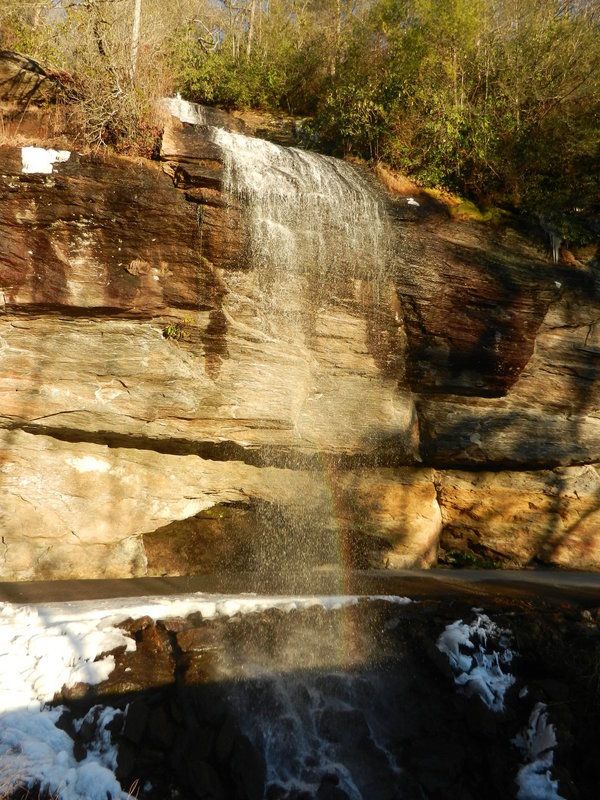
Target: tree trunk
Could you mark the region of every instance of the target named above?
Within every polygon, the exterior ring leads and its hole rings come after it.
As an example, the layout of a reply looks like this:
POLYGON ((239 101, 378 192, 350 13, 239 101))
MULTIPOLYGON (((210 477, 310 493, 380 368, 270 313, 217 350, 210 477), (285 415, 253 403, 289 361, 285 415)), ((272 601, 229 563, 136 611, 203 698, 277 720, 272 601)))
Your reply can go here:
POLYGON ((132 80, 134 79, 137 65, 137 59, 139 43, 141 12, 141 0, 134 0, 134 14, 132 34, 131 53, 131 72, 132 80))
POLYGON ((341 39, 342 15, 341 4, 341 0, 336 0, 335 5, 335 11, 336 17, 335 22, 334 45, 333 51, 330 64, 330 73, 333 78, 336 73, 336 67, 339 54, 341 39))
POLYGON ((251 0, 250 5, 249 20, 248 33, 248 37, 246 51, 246 55, 248 59, 250 58, 254 31, 254 25, 256 4, 256 0, 251 0))

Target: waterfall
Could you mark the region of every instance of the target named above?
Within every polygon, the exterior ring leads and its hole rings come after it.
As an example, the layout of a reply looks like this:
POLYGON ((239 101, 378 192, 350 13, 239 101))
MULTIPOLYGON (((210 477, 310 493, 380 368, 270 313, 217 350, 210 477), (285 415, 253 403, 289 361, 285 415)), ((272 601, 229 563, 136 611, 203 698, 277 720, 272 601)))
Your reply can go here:
MULTIPOLYGON (((200 203, 201 254, 210 262, 220 286, 219 309, 228 326, 230 350, 239 349, 247 366, 240 378, 229 370, 223 396, 234 412, 267 431, 267 446, 255 450, 251 457, 260 466, 279 467, 282 493, 248 498, 245 514, 250 535, 243 542, 243 557, 234 569, 247 571, 264 585, 294 591, 307 591, 316 576, 341 591, 347 570, 383 564, 384 538, 366 533, 370 500, 357 500, 348 466, 378 466, 402 448, 413 449, 415 437, 413 398, 399 390, 405 362, 405 336, 395 284, 394 238, 386 194, 366 167, 294 147, 285 147, 227 129, 243 125, 216 109, 203 108, 174 97, 164 107, 184 122, 184 127, 175 126, 173 152, 184 146, 183 172, 189 164, 190 197, 200 203)), ((220 372, 212 372, 217 391, 221 391, 220 372)))
POLYGON ((200 105, 191 103, 183 99, 179 93, 175 97, 163 98, 161 102, 162 108, 167 112, 178 118, 182 122, 189 124, 200 125, 205 124, 205 117, 203 107, 200 105))
MULTIPOLYGON (((402 402, 396 403, 399 325, 394 304, 392 231, 384 194, 366 168, 317 153, 280 145, 223 129, 209 113, 186 112, 186 118, 201 120, 201 135, 217 148, 222 166, 221 189, 231 221, 236 241, 235 269, 228 265, 226 309, 233 324, 246 325, 253 335, 265 336, 278 362, 265 384, 265 405, 275 396, 273 420, 278 420, 278 405, 284 404, 296 445, 284 455, 290 481, 306 480, 310 485, 304 505, 269 502, 255 502, 256 530, 246 561, 260 578, 300 589, 316 569, 326 571, 340 588, 346 568, 368 560, 354 545, 353 512, 345 508, 336 459, 339 454, 378 447, 379 441, 405 430, 409 417, 402 402), (374 359, 364 372, 355 373, 354 354, 367 350, 374 359), (356 397, 385 410, 364 413, 356 397)), ((257 379, 265 382, 266 365, 257 379)))
POLYGON ((378 285, 384 280, 389 260, 389 231, 384 205, 367 178, 359 169, 341 160, 294 148, 287 148, 217 128, 210 128, 211 140, 222 149, 224 160, 224 190, 239 201, 248 221, 247 250, 249 262, 261 275, 263 286, 268 287, 280 280, 289 280, 298 288, 307 288, 319 305, 324 305, 352 280, 368 280, 378 285))

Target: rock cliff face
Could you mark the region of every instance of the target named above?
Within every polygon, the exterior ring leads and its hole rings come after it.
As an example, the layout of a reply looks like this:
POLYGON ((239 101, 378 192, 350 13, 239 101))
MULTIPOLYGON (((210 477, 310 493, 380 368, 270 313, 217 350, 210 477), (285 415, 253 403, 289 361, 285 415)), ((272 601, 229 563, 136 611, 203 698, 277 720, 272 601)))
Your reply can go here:
MULTIPOLYGON (((367 258, 350 273, 273 272, 261 265, 252 234, 252 199, 231 189, 232 170, 227 150, 215 139, 215 124, 250 133, 249 123, 218 114, 183 123, 173 116, 163 136, 162 164, 72 153, 45 173, 27 171, 21 147, 0 147, 0 480, 1 576, 3 580, 260 570, 271 580, 292 581, 300 567, 345 568, 428 566, 441 559, 520 565, 539 562, 570 567, 600 568, 599 386, 600 298, 593 269, 583 264, 553 266, 543 249, 515 231, 452 221, 431 199, 379 195, 387 216, 385 269, 379 275, 367 258)), ((357 174, 366 188, 372 178, 357 174)))
POLYGON ((50 74, 38 63, 28 57, 12 51, 0 50, 0 100, 26 105, 33 100, 39 103, 55 100, 58 92, 59 84, 58 76, 50 74))

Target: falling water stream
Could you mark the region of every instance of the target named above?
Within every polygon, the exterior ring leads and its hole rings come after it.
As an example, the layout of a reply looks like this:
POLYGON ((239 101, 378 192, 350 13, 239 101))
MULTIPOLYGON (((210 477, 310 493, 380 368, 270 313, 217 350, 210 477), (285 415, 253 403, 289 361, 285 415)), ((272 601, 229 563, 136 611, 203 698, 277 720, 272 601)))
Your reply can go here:
MULTIPOLYGON (((225 301, 231 318, 242 318, 252 332, 270 338, 282 352, 273 383, 261 373, 264 395, 280 392, 281 402, 289 407, 299 448, 289 448, 284 465, 312 485, 301 506, 264 502, 255 503, 256 532, 249 567, 267 581, 292 591, 307 585, 308 570, 322 567, 337 575, 336 590, 342 590, 350 535, 339 512, 339 483, 331 443, 342 453, 349 448, 344 438, 344 429, 361 427, 360 408, 354 409, 364 389, 350 367, 335 363, 335 339, 339 335, 341 359, 352 346, 368 351, 368 328, 374 307, 389 306, 393 261, 391 229, 383 197, 367 171, 338 159, 295 148, 290 148, 209 125, 201 110, 188 111, 186 118, 201 125, 202 134, 221 150, 223 166, 222 190, 231 213, 242 217, 239 232, 244 247, 239 267, 226 272, 227 297, 225 301)), ((369 430, 362 439, 361 450, 369 448, 369 430)), ((381 386, 378 370, 374 365, 372 382, 381 386)), ((386 399, 396 391, 392 381, 386 399)))
MULTIPOLYGON (((265 329, 292 343, 310 340, 315 331, 317 315, 337 307, 365 313, 357 300, 368 286, 371 300, 384 294, 392 263, 390 228, 382 198, 360 168, 336 159, 211 127, 208 136, 222 150, 224 166, 223 189, 242 211, 246 267, 250 267, 257 287, 256 302, 265 329)), ((302 626, 291 633, 285 647, 270 663, 263 644, 243 658, 245 680, 231 692, 249 736, 266 755, 267 781, 272 796, 345 797, 355 800, 380 798, 396 791, 397 764, 383 742, 377 711, 385 695, 383 673, 369 663, 368 646, 361 650, 358 665, 355 633, 347 615, 343 611, 329 615, 317 630, 302 626)), ((294 586, 294 578, 316 564, 328 564, 342 579, 345 566, 339 526, 323 525, 323 520, 333 517, 331 481, 336 481, 322 459, 313 476, 322 484, 321 501, 290 513, 266 504, 257 517, 258 539, 263 541, 258 569, 271 578, 274 568, 284 575, 286 584, 294 586)), ((287 466, 299 468, 291 459, 287 466)))
POLYGON ((296 280, 312 290, 321 303, 333 298, 340 287, 356 280, 368 280, 377 284, 385 279, 389 264, 389 228, 383 204, 366 177, 355 167, 340 160, 294 148, 285 148, 269 142, 229 132, 220 128, 211 128, 211 139, 223 150, 225 171, 222 188, 242 203, 248 222, 248 261, 257 272, 264 292, 272 301, 272 307, 287 299, 278 293, 278 288, 296 280))

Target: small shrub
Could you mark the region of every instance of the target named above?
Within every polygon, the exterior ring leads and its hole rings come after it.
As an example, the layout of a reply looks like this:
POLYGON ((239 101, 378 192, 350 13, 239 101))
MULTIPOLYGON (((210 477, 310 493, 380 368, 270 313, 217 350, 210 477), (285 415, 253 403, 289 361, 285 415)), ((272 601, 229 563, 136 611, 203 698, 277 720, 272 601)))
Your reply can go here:
POLYGON ((186 318, 182 321, 171 323, 163 328, 162 334, 163 338, 178 341, 189 338, 189 333, 185 327, 193 322, 191 318, 186 318))

